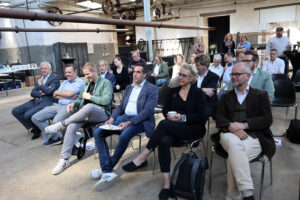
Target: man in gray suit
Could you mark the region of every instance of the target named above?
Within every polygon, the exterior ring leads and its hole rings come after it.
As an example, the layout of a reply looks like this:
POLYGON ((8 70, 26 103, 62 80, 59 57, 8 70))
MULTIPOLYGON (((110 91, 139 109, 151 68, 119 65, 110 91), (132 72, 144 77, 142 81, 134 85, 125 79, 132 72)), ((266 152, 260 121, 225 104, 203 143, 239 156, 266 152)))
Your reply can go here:
MULTIPOLYGON (((251 75, 249 81, 251 87, 254 88, 264 90, 268 92, 270 102, 272 102, 272 101, 274 97, 274 91, 275 91, 273 83, 271 76, 268 72, 262 71, 261 69, 257 69, 257 66, 259 62, 259 58, 257 54, 253 51, 246 51, 242 61, 243 62, 247 63, 250 66, 251 70, 251 75)), ((232 90, 234 88, 231 80, 228 86, 228 90, 232 90)))
POLYGON ((145 131, 148 138, 154 133, 155 128, 154 109, 157 104, 158 96, 158 88, 145 79, 147 75, 146 65, 143 63, 137 63, 133 70, 133 83, 126 88, 123 99, 118 107, 114 111, 109 120, 106 121, 105 124, 119 126, 120 131, 117 133, 120 134, 118 143, 112 156, 110 156, 109 150, 105 138, 115 133, 114 131, 104 131, 103 129, 99 128, 94 131, 95 142, 99 153, 99 158, 102 170, 100 168, 90 171, 90 178, 94 180, 101 178, 95 185, 96 189, 102 191, 116 181, 117 175, 113 171, 113 169, 120 159, 123 154, 126 150, 129 142, 133 137, 140 133, 145 131))

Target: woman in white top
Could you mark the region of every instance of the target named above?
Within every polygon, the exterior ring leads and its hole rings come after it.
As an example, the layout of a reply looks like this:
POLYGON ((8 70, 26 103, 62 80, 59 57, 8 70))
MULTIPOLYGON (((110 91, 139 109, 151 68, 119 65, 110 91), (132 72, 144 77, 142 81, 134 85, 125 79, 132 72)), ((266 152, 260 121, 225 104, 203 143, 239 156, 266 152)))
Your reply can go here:
POLYGON ((186 63, 185 62, 184 56, 181 54, 177 54, 176 59, 176 64, 172 67, 173 69, 172 75, 171 79, 176 78, 178 73, 179 73, 180 67, 181 69, 182 64, 186 63))

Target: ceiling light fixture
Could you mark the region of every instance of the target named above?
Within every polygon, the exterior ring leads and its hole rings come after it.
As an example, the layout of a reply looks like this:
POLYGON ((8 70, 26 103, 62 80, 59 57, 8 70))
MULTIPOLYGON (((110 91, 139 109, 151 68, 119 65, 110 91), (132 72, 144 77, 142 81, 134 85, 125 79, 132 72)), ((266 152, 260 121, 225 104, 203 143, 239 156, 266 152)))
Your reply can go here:
POLYGON ((88 0, 84 0, 86 1, 82 1, 75 3, 78 5, 89 8, 89 9, 93 9, 102 8, 102 4, 88 0))

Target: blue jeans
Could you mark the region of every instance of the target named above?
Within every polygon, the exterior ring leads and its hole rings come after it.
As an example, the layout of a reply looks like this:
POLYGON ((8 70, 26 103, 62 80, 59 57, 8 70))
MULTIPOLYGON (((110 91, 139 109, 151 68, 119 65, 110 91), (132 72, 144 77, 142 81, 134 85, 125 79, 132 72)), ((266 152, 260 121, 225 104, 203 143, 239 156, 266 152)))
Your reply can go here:
POLYGON ((168 83, 168 80, 166 78, 162 78, 157 80, 156 81, 156 85, 158 86, 168 83))
MULTIPOLYGON (((110 173, 118 162, 126 150, 131 139, 132 138, 138 134, 142 132, 144 132, 144 128, 142 124, 142 123, 135 125, 131 125, 121 132, 118 143, 115 149, 113 156, 110 156, 109 149, 105 138, 114 133, 111 131, 106 131, 100 128, 95 129, 93 133, 97 149, 98 149, 99 155, 100 164, 103 172, 106 173, 110 173)), ((121 122, 125 122, 130 120, 130 119, 134 117, 135 116, 129 116, 125 114, 124 115, 117 117, 117 118, 113 123, 113 125, 119 125, 121 122)))

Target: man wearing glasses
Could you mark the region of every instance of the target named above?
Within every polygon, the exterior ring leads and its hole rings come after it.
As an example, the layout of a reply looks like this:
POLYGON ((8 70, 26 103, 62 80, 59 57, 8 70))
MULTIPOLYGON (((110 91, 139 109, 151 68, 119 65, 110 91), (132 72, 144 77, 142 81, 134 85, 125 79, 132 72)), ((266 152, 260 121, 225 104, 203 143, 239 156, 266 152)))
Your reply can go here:
MULTIPOLYGON (((243 62, 248 64, 251 70, 251 75, 249 81, 251 87, 254 88, 264 90, 268 92, 270 102, 272 102, 272 101, 274 97, 274 91, 275 91, 272 79, 271 80, 271 75, 267 72, 260 70, 262 69, 257 69, 257 67, 259 62, 259 58, 257 54, 253 51, 246 51, 242 61, 243 62)), ((228 86, 228 90, 232 90, 234 87, 232 80, 231 80, 228 86)))
POLYGON ((227 161, 227 178, 228 186, 226 199, 235 199, 254 200, 253 189, 254 189, 250 171, 249 160, 252 160, 263 152, 270 160, 275 152, 275 144, 270 127, 272 123, 272 116, 269 98, 267 92, 262 90, 252 88, 248 83, 251 78, 252 69, 250 67, 248 63, 239 63, 234 66, 231 74, 231 78, 234 89, 224 94, 221 99, 216 116, 216 125, 221 131, 218 139, 220 144, 226 152, 222 152, 228 156, 227 161))

